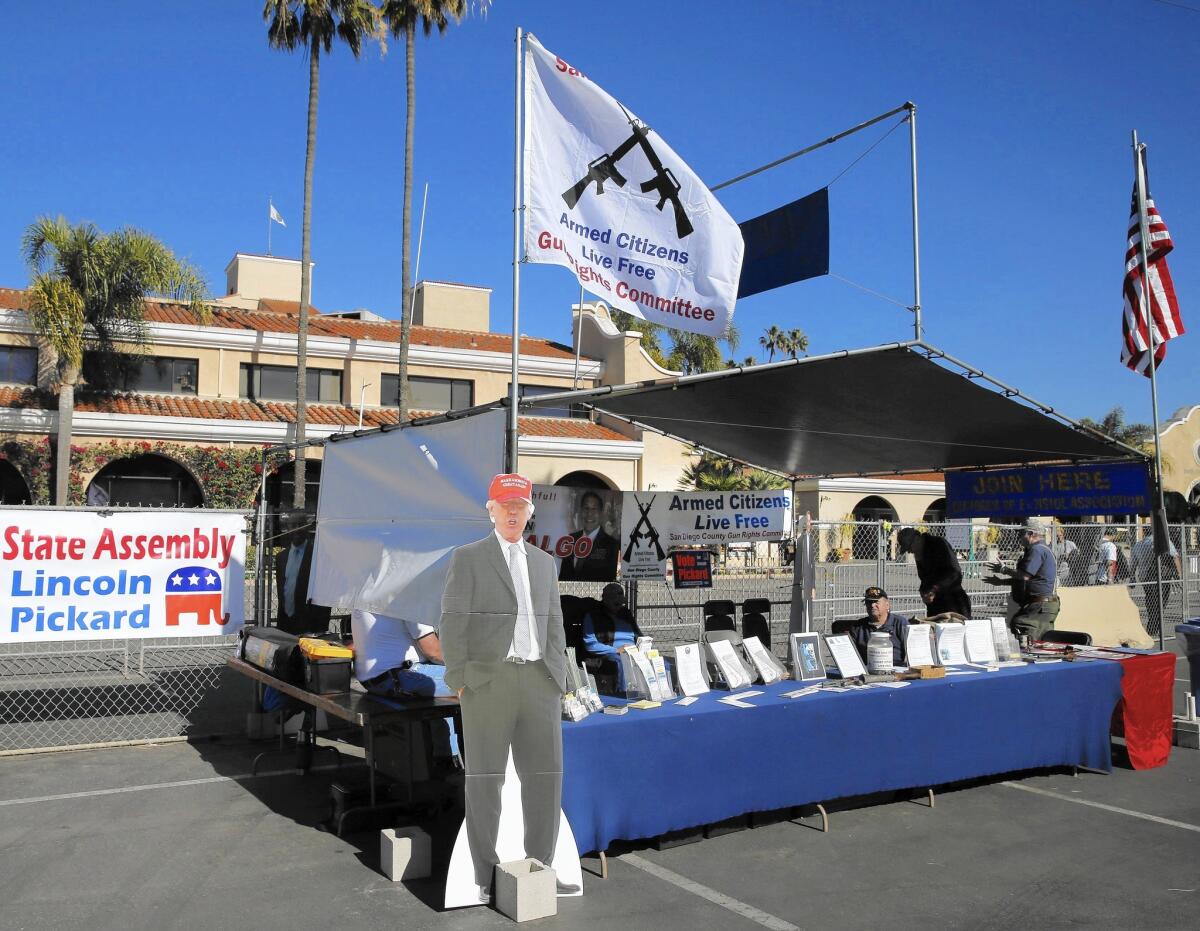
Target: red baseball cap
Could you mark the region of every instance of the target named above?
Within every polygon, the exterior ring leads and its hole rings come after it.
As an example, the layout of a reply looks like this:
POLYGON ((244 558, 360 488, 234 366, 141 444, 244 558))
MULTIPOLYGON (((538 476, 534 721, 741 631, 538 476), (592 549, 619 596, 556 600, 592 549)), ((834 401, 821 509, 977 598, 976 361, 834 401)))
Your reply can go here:
POLYGON ((522 499, 532 504, 532 482, 520 474, 498 474, 492 480, 489 487, 488 498, 493 501, 500 502, 515 499, 522 499))

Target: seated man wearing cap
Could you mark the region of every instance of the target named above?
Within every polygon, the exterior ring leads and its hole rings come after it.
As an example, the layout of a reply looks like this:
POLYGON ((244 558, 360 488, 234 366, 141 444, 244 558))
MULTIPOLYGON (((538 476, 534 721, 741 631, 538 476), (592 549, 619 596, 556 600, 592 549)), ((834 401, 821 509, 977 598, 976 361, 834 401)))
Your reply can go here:
POLYGON ((881 587, 873 586, 865 589, 864 602, 868 612, 867 616, 859 619, 847 632, 852 639, 865 662, 867 658, 867 647, 871 634, 880 632, 887 633, 891 638, 893 650, 893 665, 898 666, 905 666, 905 633, 910 623, 907 617, 892 613, 890 609, 890 601, 886 592, 881 587))
POLYGON ((971 618, 971 602, 962 585, 962 574, 954 549, 944 537, 919 532, 913 528, 903 528, 897 535, 899 553, 912 552, 920 581, 920 594, 930 616, 951 612, 971 618))
POLYGON ((1024 552, 1014 569, 992 562, 988 567, 998 575, 984 578, 985 582, 995 585, 1007 584, 1012 586, 1014 599, 1021 606, 1009 624, 1016 635, 1036 640, 1053 627, 1060 608, 1060 598, 1055 594, 1056 562, 1053 552, 1044 542, 1044 528, 1036 521, 1026 520, 1023 526, 1022 537, 1024 552))

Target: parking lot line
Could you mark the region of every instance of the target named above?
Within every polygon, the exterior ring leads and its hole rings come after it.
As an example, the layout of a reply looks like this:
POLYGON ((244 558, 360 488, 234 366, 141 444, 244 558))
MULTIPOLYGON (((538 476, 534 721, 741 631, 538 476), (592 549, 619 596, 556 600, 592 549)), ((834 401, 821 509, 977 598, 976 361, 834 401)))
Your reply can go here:
MULTIPOLYGON (((105 796, 110 795, 212 784, 244 781, 254 778, 261 778, 296 775, 301 772, 296 768, 266 771, 255 774, 245 773, 228 776, 217 776, 152 784, 148 784, 43 796, 0 800, 1 807, 105 796)), ((318 771, 337 768, 333 765, 311 767, 310 771, 318 771)))
POLYGON ((1200 826, 1192 824, 1106 804, 1070 796, 1056 792, 1031 786, 1006 781, 998 784, 1003 786, 1103 810, 1195 832, 1200 832, 1200 826))
POLYGON ((723 894, 632 853, 621 854, 617 859, 717 905, 774 931, 800 931, 797 926, 745 903, 723 894))

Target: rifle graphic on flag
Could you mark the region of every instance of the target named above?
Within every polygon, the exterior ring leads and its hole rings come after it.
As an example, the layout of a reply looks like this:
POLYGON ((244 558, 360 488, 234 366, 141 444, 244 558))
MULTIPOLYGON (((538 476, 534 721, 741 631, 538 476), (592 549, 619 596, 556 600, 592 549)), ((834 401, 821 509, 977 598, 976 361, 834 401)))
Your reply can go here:
POLYGON ((562 195, 569 208, 574 208, 589 185, 595 181, 597 196, 604 194, 604 181, 611 180, 619 187, 624 187, 627 180, 616 167, 617 163, 636 146, 640 147, 655 173, 653 177, 639 185, 643 193, 654 191, 660 195, 655 208, 661 212, 668 199, 672 203, 678 238, 682 240, 695 231, 679 197, 681 186, 671 171, 663 165, 649 140, 650 128, 632 116, 621 107, 632 129, 631 135, 610 154, 603 155, 589 163, 589 170, 583 178, 562 195))

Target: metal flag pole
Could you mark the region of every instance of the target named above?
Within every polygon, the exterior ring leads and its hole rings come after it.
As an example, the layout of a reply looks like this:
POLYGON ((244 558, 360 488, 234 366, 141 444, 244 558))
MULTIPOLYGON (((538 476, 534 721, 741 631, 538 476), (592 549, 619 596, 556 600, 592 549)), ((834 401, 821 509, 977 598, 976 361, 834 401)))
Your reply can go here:
POLYGON ((1163 586, 1160 554, 1170 550, 1169 533, 1165 518, 1165 505, 1162 484, 1162 469, 1156 371, 1156 329, 1148 281, 1148 249, 1149 227, 1146 209, 1147 198, 1144 159, 1145 145, 1139 143, 1136 130, 1132 130, 1132 141, 1135 163, 1136 192, 1139 226, 1141 276, 1139 283, 1141 310, 1147 322, 1154 442, 1154 472, 1157 519, 1152 518, 1153 533, 1155 537, 1153 550, 1159 621, 1159 649, 1164 649, 1163 586))
POLYGON ((514 204, 513 212, 514 236, 512 291, 512 330, 511 375, 505 466, 506 472, 515 473, 517 469, 519 374, 519 301, 522 213, 520 180, 521 176, 522 148, 521 122, 522 106, 522 64, 523 32, 519 25, 516 29, 515 91, 514 204))
POLYGON ((913 309, 915 339, 922 340, 922 312, 920 286, 919 216, 918 205, 917 149, 916 134, 916 105, 909 102, 904 105, 908 112, 908 119, 910 130, 911 202, 911 208, 913 235, 914 301, 913 309))
POLYGON ((575 328, 575 353, 573 387, 579 389, 579 372, 581 356, 581 345, 582 325, 584 294, 584 289, 581 284, 578 310, 575 328))
POLYGON ((272 256, 272 216, 273 200, 269 195, 268 226, 268 242, 267 255, 272 256))
MULTIPOLYGON (((413 279, 419 282, 419 269, 423 240, 423 234, 425 222, 429 182, 425 182, 419 230, 418 242, 413 279)), ((415 304, 416 288, 414 284, 410 300, 409 319, 412 322, 415 311, 415 304)))

